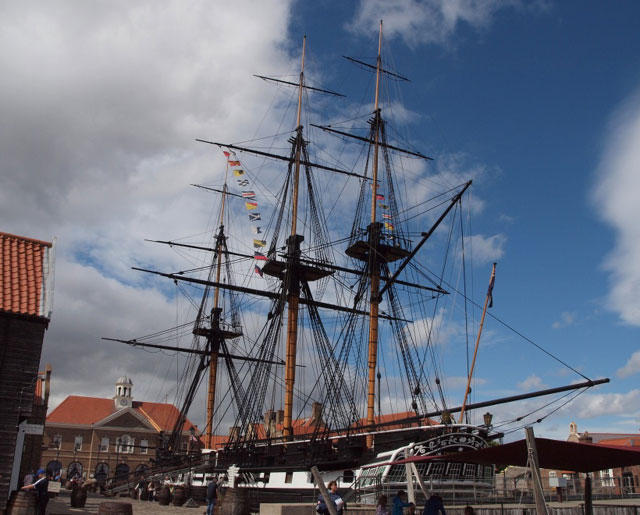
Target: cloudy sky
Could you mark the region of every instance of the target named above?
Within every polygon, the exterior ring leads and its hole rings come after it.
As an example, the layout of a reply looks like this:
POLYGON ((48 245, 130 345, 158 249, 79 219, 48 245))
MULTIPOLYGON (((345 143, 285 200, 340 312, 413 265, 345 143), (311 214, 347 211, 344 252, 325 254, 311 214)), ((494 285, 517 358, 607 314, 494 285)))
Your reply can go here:
MULTIPOLYGON (((640 425, 640 345, 640 201, 640 34, 635 26, 640 7, 634 2, 480 1, 415 0, 344 2, 242 1, 141 2, 7 2, 0 3, 0 136, 0 231, 56 242, 55 295, 52 319, 42 358, 53 365, 53 405, 69 394, 111 396, 115 378, 126 373, 133 379, 136 399, 171 402, 182 361, 102 342, 101 336, 135 337, 184 321, 185 301, 169 287, 131 270, 131 265, 177 270, 178 255, 143 241, 147 238, 172 239, 206 232, 214 212, 210 198, 189 185, 211 182, 224 166, 222 158, 195 138, 238 142, 277 132, 287 106, 255 74, 290 76, 298 70, 302 35, 309 36, 309 77, 320 86, 355 93, 342 54, 367 59, 375 54, 378 20, 385 20, 385 51, 393 56, 393 68, 412 79, 400 92, 406 111, 394 111, 410 125, 415 144, 434 157, 433 173, 449 172, 474 179, 474 300, 482 304, 492 260, 499 261, 493 314, 590 378, 610 377, 612 383, 585 393, 535 427, 538 434, 565 438, 570 420, 586 431, 637 432, 640 425)), ((487 320, 486 349, 477 365, 476 400, 565 384, 577 378, 493 320, 487 320)), ((509 408, 495 409, 498 420, 509 419, 509 408)), ((190 416, 201 422, 201 407, 190 416)))

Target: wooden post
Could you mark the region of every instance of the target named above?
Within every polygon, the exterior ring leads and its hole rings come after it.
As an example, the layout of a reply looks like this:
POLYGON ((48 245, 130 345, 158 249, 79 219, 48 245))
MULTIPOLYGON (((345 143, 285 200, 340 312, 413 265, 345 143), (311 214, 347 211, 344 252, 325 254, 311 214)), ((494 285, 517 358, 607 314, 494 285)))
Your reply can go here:
POLYGON ((328 510, 331 515, 337 515, 337 510, 336 512, 335 506, 322 479, 316 466, 314 466, 310 469, 312 473, 327 507, 328 510))
POLYGON ((534 496, 536 505, 536 511, 538 515, 548 515, 547 507, 544 499, 544 495, 542 487, 542 479, 540 473, 537 451, 535 440, 534 432, 532 427, 525 428, 527 445, 529 458, 533 479, 534 496))
POLYGON ((584 504, 584 511, 585 515, 593 515, 592 494, 592 483, 590 474, 587 474, 585 481, 584 504))

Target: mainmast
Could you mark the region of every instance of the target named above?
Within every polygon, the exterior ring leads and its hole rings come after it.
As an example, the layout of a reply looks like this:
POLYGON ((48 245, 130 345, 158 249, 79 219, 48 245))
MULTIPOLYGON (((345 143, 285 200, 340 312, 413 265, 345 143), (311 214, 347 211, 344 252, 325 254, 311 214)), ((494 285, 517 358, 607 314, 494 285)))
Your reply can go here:
POLYGON ((297 114, 296 123, 295 156, 292 199, 292 211, 291 234, 287 241, 288 262, 292 265, 289 268, 288 289, 287 299, 288 309, 286 355, 285 378, 285 387, 283 435, 286 440, 293 436, 292 424, 293 408, 293 393, 295 381, 300 290, 300 279, 296 265, 299 264, 300 252, 300 247, 303 237, 297 234, 298 197, 299 189, 300 159, 303 142, 303 128, 301 124, 302 97, 304 85, 304 69, 306 45, 306 35, 303 39, 301 69, 299 77, 297 114))
MULTIPOLYGON (((373 137, 374 141, 372 197, 371 202, 371 221, 369 235, 369 240, 372 250, 369 257, 370 287, 369 341, 368 348, 368 384, 367 407, 367 425, 373 425, 375 421, 375 406, 378 336, 378 316, 380 299, 378 293, 380 281, 380 262, 377 256, 377 247, 379 242, 380 232, 379 224, 376 225, 378 181, 379 142, 380 132, 379 128, 380 120, 379 100, 382 62, 381 54, 382 34, 382 19, 380 23, 378 49, 376 68, 375 104, 374 109, 374 132, 373 137)), ((373 447, 373 436, 369 435, 367 439, 367 448, 373 447)))

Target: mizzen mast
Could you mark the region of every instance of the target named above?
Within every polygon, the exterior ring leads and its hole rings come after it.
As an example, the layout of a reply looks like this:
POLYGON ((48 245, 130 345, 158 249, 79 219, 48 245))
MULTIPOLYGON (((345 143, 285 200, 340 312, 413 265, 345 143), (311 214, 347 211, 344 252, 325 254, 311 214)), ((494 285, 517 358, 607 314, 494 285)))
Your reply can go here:
MULTIPOLYGON (((221 326, 220 287, 214 286, 213 305, 210 314, 210 324, 208 328, 201 326, 203 303, 193 331, 195 335, 205 336, 207 340, 207 349, 209 353, 209 373, 208 380, 206 422, 206 444, 208 448, 213 448, 213 434, 215 406, 215 401, 218 361, 220 357, 220 348, 225 339, 231 339, 241 336, 241 332, 225 330, 221 326)), ((226 248, 226 239, 224 231, 224 219, 228 186, 227 182, 229 165, 227 161, 225 173, 225 180, 222 192, 222 198, 220 210, 220 222, 215 249, 216 255, 215 282, 220 284, 223 252, 226 248)))

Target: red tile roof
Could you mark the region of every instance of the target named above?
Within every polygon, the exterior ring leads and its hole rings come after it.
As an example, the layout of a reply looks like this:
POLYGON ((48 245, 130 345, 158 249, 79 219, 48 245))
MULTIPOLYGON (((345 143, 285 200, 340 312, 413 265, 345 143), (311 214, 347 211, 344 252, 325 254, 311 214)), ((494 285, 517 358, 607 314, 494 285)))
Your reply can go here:
MULTIPOLYGON (((94 424, 116 412, 115 404, 112 399, 78 396, 69 396, 47 416, 47 423, 86 425, 94 424)), ((171 404, 133 401, 133 408, 136 412, 148 420, 155 427, 163 431, 172 431, 179 414, 179 410, 171 404)), ((182 431, 188 431, 193 424, 186 418, 182 431)))
POLYGON ((640 447, 640 435, 636 435, 635 437, 604 438, 599 440, 597 444, 600 445, 629 446, 627 447, 640 447))
POLYGON ((47 305, 48 289, 48 278, 51 273, 49 262, 49 249, 53 247, 51 243, 0 232, 0 311, 44 317, 49 318, 49 310, 47 305))

